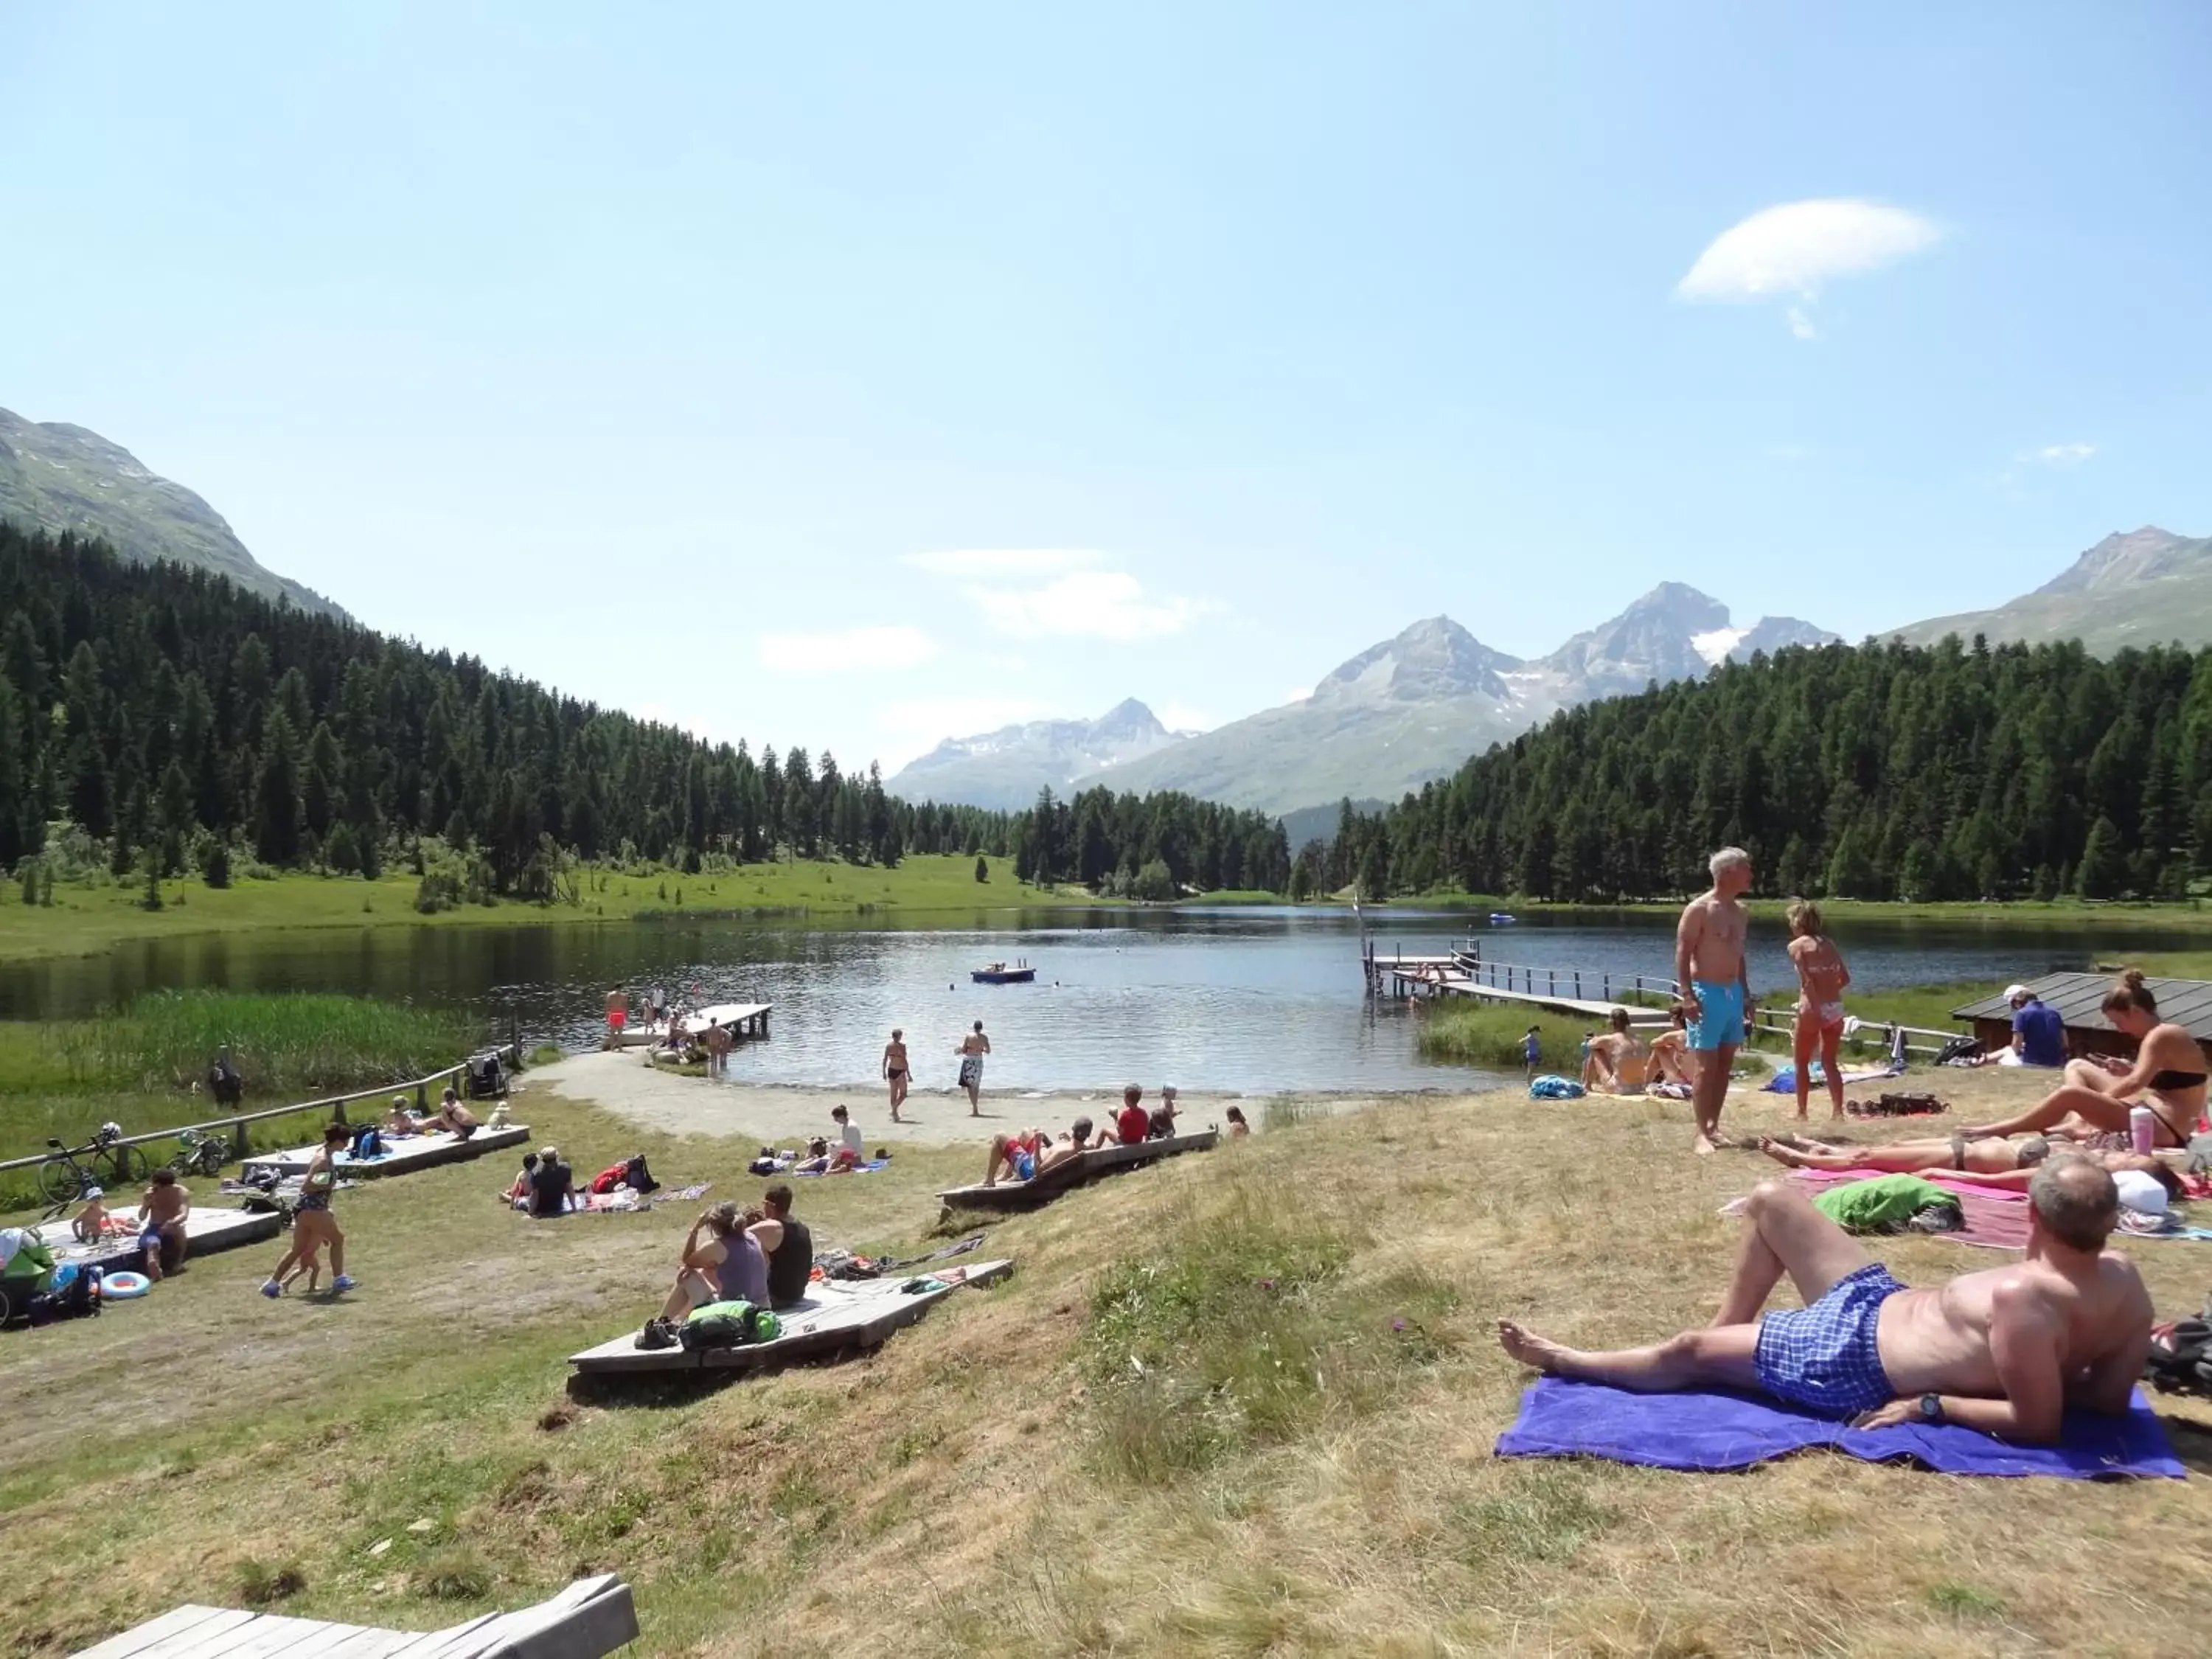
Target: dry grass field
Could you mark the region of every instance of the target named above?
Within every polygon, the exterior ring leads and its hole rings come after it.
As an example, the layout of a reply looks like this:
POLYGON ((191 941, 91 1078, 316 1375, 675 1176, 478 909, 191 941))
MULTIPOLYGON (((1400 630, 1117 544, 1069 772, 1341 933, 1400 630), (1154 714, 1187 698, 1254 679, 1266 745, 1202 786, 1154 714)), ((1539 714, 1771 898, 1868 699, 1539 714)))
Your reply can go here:
MULTIPOLYGON (((1251 1141, 1120 1177, 989 1228, 988 1253, 1019 1262, 1003 1288, 962 1293, 869 1358, 711 1389, 570 1397, 563 1356, 649 1312, 690 1211, 532 1223, 495 1206, 504 1155, 342 1194, 359 1291, 336 1305, 256 1296, 274 1246, 217 1257, 97 1321, 0 1337, 0 1504, 10 1569, 0 1650, 57 1656, 187 1599, 427 1629, 538 1597, 584 1571, 619 1571, 637 1590, 646 1656, 1747 1654, 2202 1654, 2212 1620, 2212 1411, 2161 1402, 2191 1480, 2129 1485, 1955 1480, 1816 1455, 1722 1477, 1492 1457, 1528 1377, 1495 1347, 1492 1322, 1508 1314, 1571 1341, 1623 1342, 1710 1317, 1733 1239, 1718 1206, 1773 1170, 1754 1153, 1689 1156, 1686 1106, 1612 1101, 1540 1106, 1504 1096, 1411 1100, 1344 1116, 1268 1125, 1251 1141)), ((879 1176, 798 1183, 818 1242, 912 1252, 971 1229, 939 1222, 932 1189, 972 1176, 973 1152, 915 1149, 879 1176)), ((716 1195, 748 1195, 745 1138, 655 1139, 582 1105, 525 1095, 520 1116, 587 1167, 641 1146, 663 1180, 713 1179, 716 1195)), ((2166 1316, 2195 1310, 2212 1285, 2212 1246, 2134 1245, 2166 1316)), ((1984 1253, 1919 1237, 1877 1243, 1908 1283, 1990 1264, 1984 1253)), ((1945 1076, 1953 1100, 1979 1115, 2021 1079, 1945 1076)), ((1730 1109, 1735 1130, 1778 1127, 1787 1105, 1730 1109)))

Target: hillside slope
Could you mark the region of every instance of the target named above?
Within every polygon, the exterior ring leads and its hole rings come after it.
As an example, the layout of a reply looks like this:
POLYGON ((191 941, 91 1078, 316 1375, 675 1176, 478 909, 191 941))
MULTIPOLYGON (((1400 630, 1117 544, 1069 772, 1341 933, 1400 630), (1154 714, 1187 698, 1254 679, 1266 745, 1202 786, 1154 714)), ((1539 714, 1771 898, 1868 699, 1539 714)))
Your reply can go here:
POLYGON ((2043 586, 1993 609, 1929 619, 1894 630, 1907 643, 1928 644, 1953 633, 1966 640, 1980 634, 1992 643, 2078 639, 2094 654, 2107 656, 2125 647, 2176 642, 2195 648, 2212 643, 2212 538, 2185 538, 2153 526, 2110 536, 2080 556, 2072 566, 2043 586))
POLYGON ((266 599, 287 600, 306 611, 343 617, 344 612, 322 596, 259 565, 214 507, 193 491, 150 471, 127 450, 83 428, 57 422, 34 422, 0 408, 0 520, 57 532, 71 532, 104 540, 131 562, 165 561, 224 575, 240 589, 266 599))

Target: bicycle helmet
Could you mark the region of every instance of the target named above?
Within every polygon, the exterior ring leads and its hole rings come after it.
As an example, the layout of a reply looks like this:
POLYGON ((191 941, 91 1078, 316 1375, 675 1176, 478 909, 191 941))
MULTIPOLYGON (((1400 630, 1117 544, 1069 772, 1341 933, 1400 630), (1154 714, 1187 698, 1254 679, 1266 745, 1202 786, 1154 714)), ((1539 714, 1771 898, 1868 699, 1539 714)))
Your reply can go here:
POLYGON ((119 1124, 111 1121, 102 1124, 100 1132, 100 1139, 104 1143, 111 1142, 121 1139, 124 1133, 119 1124))

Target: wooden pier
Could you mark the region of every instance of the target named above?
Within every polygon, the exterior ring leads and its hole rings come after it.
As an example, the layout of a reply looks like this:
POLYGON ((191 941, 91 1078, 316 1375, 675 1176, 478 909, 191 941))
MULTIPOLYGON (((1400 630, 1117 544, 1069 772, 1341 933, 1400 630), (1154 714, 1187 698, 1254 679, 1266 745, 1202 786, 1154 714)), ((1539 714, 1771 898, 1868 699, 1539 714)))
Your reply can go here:
POLYGON ((1488 1001, 1520 1005, 1602 1019, 1618 1006, 1654 1013, 1680 994, 1673 977, 1564 967, 1528 966, 1485 961, 1475 948, 1440 955, 1379 954, 1370 944, 1362 953, 1370 994, 1408 997, 1466 995, 1488 1001))
POLYGON ((621 1032, 610 1034, 606 1047, 624 1048, 654 1046, 666 1042, 673 1025, 676 1035, 687 1037, 702 1036, 711 1024, 720 1024, 738 1041, 764 1040, 769 1036, 769 1024, 772 1004, 736 1004, 712 1005, 692 1012, 677 1013, 668 1021, 626 1027, 621 1032))

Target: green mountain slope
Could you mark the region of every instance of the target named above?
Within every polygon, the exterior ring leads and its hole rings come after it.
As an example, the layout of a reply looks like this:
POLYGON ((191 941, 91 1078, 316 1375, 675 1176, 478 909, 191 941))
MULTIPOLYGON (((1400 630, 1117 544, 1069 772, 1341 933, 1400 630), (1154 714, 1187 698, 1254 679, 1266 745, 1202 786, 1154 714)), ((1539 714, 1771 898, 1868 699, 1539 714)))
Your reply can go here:
POLYGON ((2133 532, 2114 534, 2084 553, 2069 569, 2040 588, 1993 609, 1931 619, 1894 630, 1907 643, 1928 644, 1953 633, 1966 640, 1979 633, 1993 643, 2079 639, 2094 655, 2109 656, 2122 648, 2176 642, 2193 647, 2212 644, 2212 538, 2185 538, 2150 526, 2133 532))
POLYGON ((154 474, 126 450, 82 428, 56 422, 33 422, 0 408, 0 519, 56 532, 71 532, 103 539, 132 563, 162 560, 222 574, 243 590, 270 599, 286 599, 306 611, 339 617, 345 614, 327 599, 259 565, 216 510, 191 490, 154 474))

